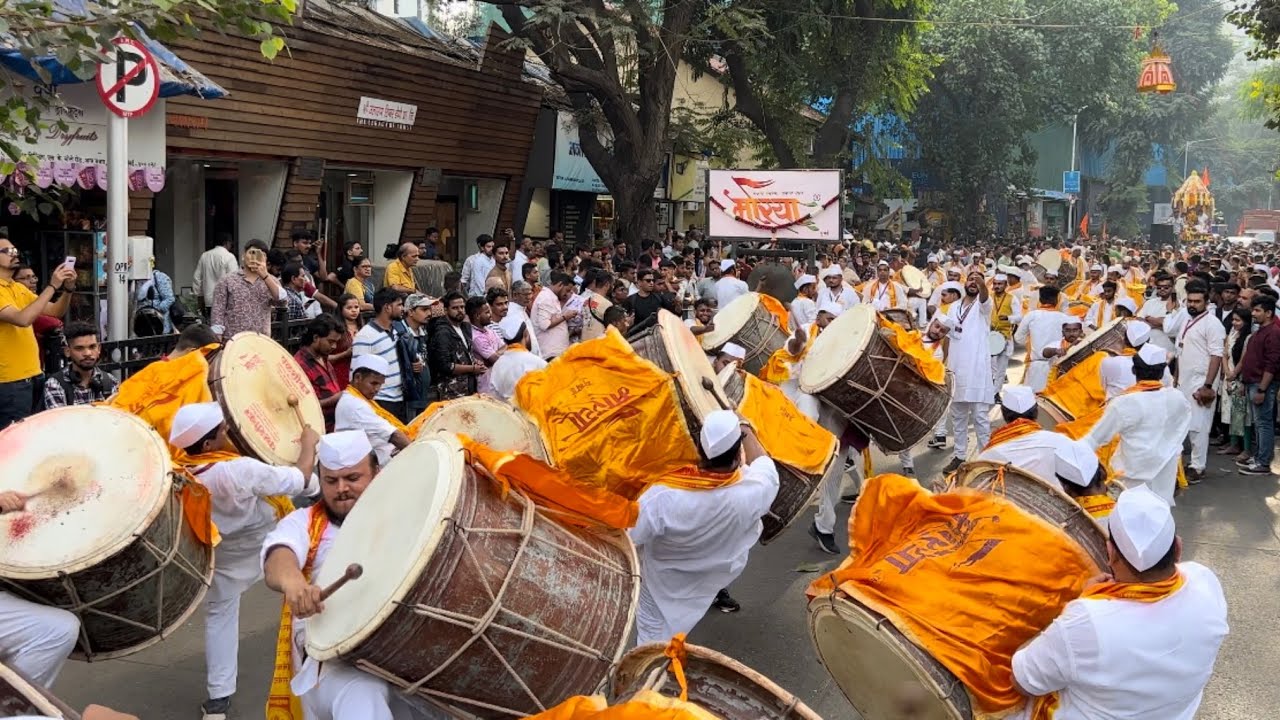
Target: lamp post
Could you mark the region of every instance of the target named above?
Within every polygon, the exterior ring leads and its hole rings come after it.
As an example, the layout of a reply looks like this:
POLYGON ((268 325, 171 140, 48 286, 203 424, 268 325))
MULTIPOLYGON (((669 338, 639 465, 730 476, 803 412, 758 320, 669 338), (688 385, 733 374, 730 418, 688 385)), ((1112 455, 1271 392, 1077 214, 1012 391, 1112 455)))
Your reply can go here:
POLYGON ((1220 137, 1213 137, 1204 139, 1190 140, 1185 143, 1184 150, 1184 171, 1183 176, 1184 180, 1188 177, 1189 171, 1189 150, 1191 145, 1201 143, 1214 141, 1220 139, 1220 137))
MULTIPOLYGON (((1083 106, 1074 112, 1072 131, 1072 143, 1070 168, 1071 172, 1075 172, 1077 168, 1077 152, 1078 122, 1079 114, 1089 106, 1083 106)), ((1075 217, 1075 198, 1069 204, 1069 224, 1067 236, 1070 239, 1075 237, 1076 228, 1075 217)))

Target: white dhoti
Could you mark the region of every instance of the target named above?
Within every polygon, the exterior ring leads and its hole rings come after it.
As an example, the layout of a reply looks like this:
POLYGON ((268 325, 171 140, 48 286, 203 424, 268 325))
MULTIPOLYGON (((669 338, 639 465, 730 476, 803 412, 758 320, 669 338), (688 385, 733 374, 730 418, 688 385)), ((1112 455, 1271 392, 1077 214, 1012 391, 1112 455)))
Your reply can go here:
POLYGON ((317 684, 300 697, 306 720, 427 720, 446 719, 450 716, 442 712, 412 706, 385 681, 355 668, 342 661, 328 661, 323 664, 317 684))
POLYGON ((954 457, 965 460, 968 448, 968 431, 971 419, 973 425, 979 450, 986 446, 990 438, 990 403, 980 402, 953 402, 950 409, 955 430, 954 449, 954 457))
POLYGON ((1007 338, 1004 350, 991 358, 993 381, 997 394, 1006 383, 1008 367, 1013 350, 1013 340, 1007 338))
POLYGON ((1027 364, 1024 380, 1024 384, 1030 387, 1033 391, 1038 392, 1042 391, 1047 384, 1050 372, 1052 366, 1050 361, 1046 360, 1034 360, 1027 364))
POLYGON ((80 622, 74 614, 61 609, 36 604, 0 590, 0 661, 20 672, 34 683, 47 687, 52 685, 74 647, 80 631, 80 622))
POLYGON ((251 529, 222 539, 216 550, 214 576, 206 598, 205 652, 207 671, 207 690, 209 698, 222 698, 234 695, 237 689, 240 603, 242 595, 262 577, 259 555, 270 526, 257 529, 251 529))

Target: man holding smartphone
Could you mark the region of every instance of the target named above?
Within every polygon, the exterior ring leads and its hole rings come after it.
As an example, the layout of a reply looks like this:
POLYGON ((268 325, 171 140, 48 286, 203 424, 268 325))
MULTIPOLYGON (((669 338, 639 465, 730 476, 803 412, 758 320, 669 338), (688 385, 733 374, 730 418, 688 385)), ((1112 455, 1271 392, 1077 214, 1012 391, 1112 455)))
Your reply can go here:
POLYGON ((55 268, 48 286, 37 295, 15 279, 14 274, 19 264, 20 251, 6 238, 0 238, 0 430, 32 414, 34 399, 33 379, 41 373, 38 343, 32 325, 39 315, 64 316, 69 306, 71 294, 65 291, 55 303, 54 296, 58 291, 74 289, 75 279, 74 259, 55 268))

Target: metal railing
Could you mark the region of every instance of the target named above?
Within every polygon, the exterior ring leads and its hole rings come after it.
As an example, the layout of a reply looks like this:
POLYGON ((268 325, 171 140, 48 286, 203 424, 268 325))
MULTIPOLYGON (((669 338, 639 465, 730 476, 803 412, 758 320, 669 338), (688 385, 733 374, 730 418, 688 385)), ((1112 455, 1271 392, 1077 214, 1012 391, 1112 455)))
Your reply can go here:
MULTIPOLYGON (((165 335, 131 338, 124 340, 103 342, 101 358, 98 367, 103 371, 114 375, 121 380, 126 378, 173 351, 178 341, 177 333, 165 335)), ((272 323, 270 336, 292 353, 301 345, 300 335, 310 320, 290 320, 276 319, 272 323)))

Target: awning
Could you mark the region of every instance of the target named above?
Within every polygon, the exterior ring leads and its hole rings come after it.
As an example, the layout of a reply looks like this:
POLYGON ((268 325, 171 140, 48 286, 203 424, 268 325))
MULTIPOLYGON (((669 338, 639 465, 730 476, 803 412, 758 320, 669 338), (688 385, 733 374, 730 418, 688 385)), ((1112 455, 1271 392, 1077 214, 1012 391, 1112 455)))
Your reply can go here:
POLYGON ((1043 199, 1061 201, 1065 202, 1071 200, 1071 195, 1063 192, 1039 188, 1031 188, 1031 191, 1034 196, 1043 199))
MULTIPOLYGON (((148 36, 142 29, 135 26, 134 31, 138 40, 144 44, 156 58, 161 74, 160 97, 191 95, 207 99, 216 99, 226 97, 228 92, 179 58, 165 46, 148 36)), ((0 36, 0 65, 22 76, 37 82, 44 82, 28 60, 16 49, 11 36, 0 36)), ((53 84, 64 85, 85 82, 68 69, 51 54, 35 57, 36 62, 51 74, 53 84)), ((85 15, 85 0, 53 0, 60 14, 69 17, 85 15)))

